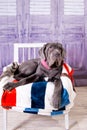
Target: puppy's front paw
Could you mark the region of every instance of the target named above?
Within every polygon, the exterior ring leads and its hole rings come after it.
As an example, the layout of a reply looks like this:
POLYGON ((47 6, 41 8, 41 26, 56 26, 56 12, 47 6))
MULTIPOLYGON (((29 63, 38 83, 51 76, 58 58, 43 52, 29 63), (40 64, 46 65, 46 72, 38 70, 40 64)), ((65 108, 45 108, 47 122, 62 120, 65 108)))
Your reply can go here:
POLYGON ((60 98, 55 97, 54 99, 53 97, 53 104, 54 108, 55 108, 59 109, 61 105, 61 98, 59 97, 60 98))
POLYGON ((15 88, 14 87, 13 83, 9 82, 5 85, 4 84, 3 90, 7 90, 10 91, 15 88))

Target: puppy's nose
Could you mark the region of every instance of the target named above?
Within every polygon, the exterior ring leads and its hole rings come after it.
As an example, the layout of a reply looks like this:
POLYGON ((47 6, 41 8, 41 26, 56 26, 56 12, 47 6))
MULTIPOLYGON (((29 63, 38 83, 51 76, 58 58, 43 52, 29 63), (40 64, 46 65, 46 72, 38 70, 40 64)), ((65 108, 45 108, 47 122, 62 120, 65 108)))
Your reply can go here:
POLYGON ((60 56, 60 53, 56 52, 54 54, 55 58, 56 57, 60 56))

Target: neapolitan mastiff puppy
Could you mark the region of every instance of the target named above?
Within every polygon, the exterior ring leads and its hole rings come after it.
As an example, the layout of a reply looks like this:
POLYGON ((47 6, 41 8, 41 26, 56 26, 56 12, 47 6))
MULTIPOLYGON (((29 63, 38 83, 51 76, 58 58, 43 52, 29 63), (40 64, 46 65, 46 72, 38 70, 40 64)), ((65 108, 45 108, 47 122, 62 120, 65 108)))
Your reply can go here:
MULTIPOLYGON (((9 90, 9 91, 13 89, 14 88, 18 87, 18 86, 30 83, 39 81, 43 81, 45 77, 48 77, 48 81, 50 81, 54 82, 55 86, 53 97, 53 105, 55 108, 59 108, 59 107, 61 103, 61 97, 62 87, 62 83, 60 78, 62 70, 63 60, 64 62, 65 51, 62 45, 63 44, 57 43, 49 43, 45 44, 39 51, 39 54, 41 58, 39 59, 32 59, 22 63, 18 65, 16 64, 18 63, 13 63, 14 69, 15 67, 14 77, 14 78, 19 81, 17 83, 9 82, 5 85, 4 85, 3 89, 5 90, 9 90), (16 66, 18 67, 16 69, 15 65, 16 66)), ((12 67, 11 68, 12 70, 12 67)))

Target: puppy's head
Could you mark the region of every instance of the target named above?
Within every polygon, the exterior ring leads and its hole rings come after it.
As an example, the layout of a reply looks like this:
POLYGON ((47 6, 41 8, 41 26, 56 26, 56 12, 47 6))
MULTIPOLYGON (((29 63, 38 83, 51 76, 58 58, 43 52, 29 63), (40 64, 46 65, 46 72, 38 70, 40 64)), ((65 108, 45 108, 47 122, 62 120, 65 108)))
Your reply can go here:
POLYGON ((65 55, 65 51, 62 45, 63 44, 57 43, 49 43, 45 44, 40 50, 39 53, 41 57, 41 59, 44 59, 46 61, 50 68, 60 67, 58 66, 62 65, 65 55))

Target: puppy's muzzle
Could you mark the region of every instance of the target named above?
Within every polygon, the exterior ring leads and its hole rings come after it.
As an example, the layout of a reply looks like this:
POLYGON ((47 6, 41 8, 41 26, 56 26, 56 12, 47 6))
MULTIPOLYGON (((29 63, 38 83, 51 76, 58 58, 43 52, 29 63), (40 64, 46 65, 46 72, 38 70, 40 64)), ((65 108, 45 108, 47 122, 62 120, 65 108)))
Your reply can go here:
POLYGON ((55 50, 53 50, 55 51, 51 53, 50 56, 49 66, 53 68, 56 67, 58 67, 60 64, 60 59, 61 55, 60 52, 59 52, 55 50))

